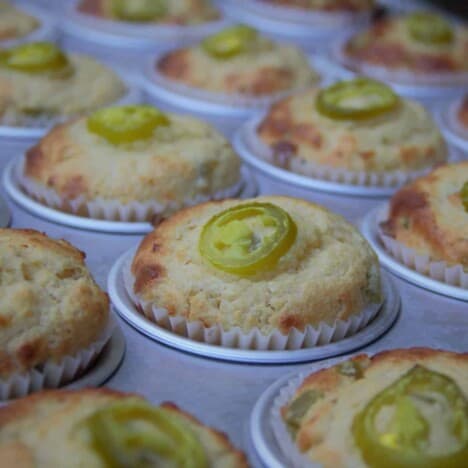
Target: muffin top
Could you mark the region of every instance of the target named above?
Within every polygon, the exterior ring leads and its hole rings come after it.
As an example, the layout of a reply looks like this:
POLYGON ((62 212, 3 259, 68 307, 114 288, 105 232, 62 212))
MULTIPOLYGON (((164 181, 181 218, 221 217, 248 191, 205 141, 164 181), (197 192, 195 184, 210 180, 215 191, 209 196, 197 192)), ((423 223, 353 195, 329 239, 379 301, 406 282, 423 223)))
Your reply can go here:
POLYGON ((270 4, 282 6, 289 8, 295 8, 303 10, 321 11, 328 12, 357 12, 370 10, 374 4, 374 0, 261 0, 264 2, 270 4))
POLYGON ((380 172, 397 170, 408 171, 420 169, 447 160, 447 150, 442 136, 429 114, 422 105, 396 96, 388 87, 372 80, 360 78, 353 80, 340 82, 322 90, 312 89, 286 98, 274 104, 256 129, 257 137, 271 149, 272 162, 285 169, 307 173, 307 163, 317 164, 354 171, 375 171, 380 172))
POLYGON ((157 71, 167 78, 181 84, 191 87, 219 93, 257 97, 270 95, 307 87, 319 80, 317 73, 311 69, 305 55, 295 47, 277 44, 259 34, 250 27, 238 25, 227 28, 220 32, 206 38, 197 45, 172 51, 162 57, 156 64, 157 71))
POLYGON ((415 250, 420 254, 427 255, 433 260, 437 261, 442 260, 450 264, 461 264, 466 269, 468 265, 468 161, 446 165, 439 167, 426 176, 418 179, 399 190, 391 199, 388 220, 382 224, 383 232, 405 245, 415 250))
POLYGON ((0 378, 5 378, 31 369, 49 359, 57 362, 67 355, 72 355, 91 344, 98 339, 107 324, 109 304, 107 296, 97 285, 87 269, 84 261, 85 255, 66 241, 52 239, 41 233, 33 230, 0 229, 0 255, 1 259, 0 280, 0 378))
POLYGON ((453 25, 443 18, 431 13, 416 12, 406 16, 388 17, 379 20, 367 30, 352 37, 347 43, 344 51, 347 56, 358 61, 357 65, 359 69, 359 62, 382 67, 389 70, 402 70, 417 74, 424 78, 425 74, 450 72, 459 73, 468 71, 467 51, 468 45, 468 30, 465 26, 453 25))
POLYGON ((468 355, 425 348, 411 348, 385 351, 371 358, 365 355, 359 355, 332 367, 315 372, 307 377, 289 402, 282 409, 282 416, 299 450, 312 461, 319 463, 325 468, 334 468, 340 466, 351 466, 356 468, 375 467, 416 466, 431 462, 436 466, 463 467, 466 460, 466 436, 468 425, 468 355), (446 458, 458 455, 458 464, 453 458, 450 464, 446 458))
POLYGON ((24 125, 32 119, 48 119, 82 114, 121 98, 126 91, 125 85, 115 73, 90 57, 65 53, 49 42, 25 44, 0 51, 0 121, 5 125, 24 125))
POLYGON ((104 468, 110 466, 170 468, 176 466, 190 466, 196 468, 247 468, 247 461, 243 453, 233 447, 225 434, 209 428, 171 403, 153 406, 137 395, 127 394, 103 388, 77 391, 48 391, 24 398, 0 409, 0 458, 6 466, 27 468, 70 467, 104 468))
POLYGON ((163 204, 182 205, 185 199, 203 195, 212 195, 239 182, 240 178, 240 161, 227 140, 209 125, 192 117, 173 114, 163 114, 151 105, 112 107, 97 111, 88 118, 80 118, 55 127, 35 146, 26 153, 24 175, 44 187, 55 190, 63 201, 83 197, 87 200, 103 199, 119 201, 123 204, 135 201, 155 201, 163 204))
POLYGON ((265 196, 250 200, 228 200, 203 204, 183 210, 162 223, 143 240, 133 260, 131 270, 134 277, 133 291, 139 300, 166 309, 169 315, 183 317, 189 321, 201 321, 205 326, 220 325, 225 331, 237 327, 245 332, 257 327, 265 336, 277 330, 286 335, 294 328, 303 331, 307 325, 317 326, 321 322, 332 324, 338 319, 346 320, 369 305, 380 301, 379 267, 376 255, 356 229, 342 218, 317 205, 303 200, 277 196, 265 196))
POLYGON ((465 96, 462 101, 457 113, 457 117, 458 121, 460 124, 464 129, 464 130, 468 131, 468 96, 465 96))
POLYGON ((18 9, 8 2, 3 0, 0 0, 0 45, 3 40, 17 39, 26 36, 38 28, 41 25, 37 19, 23 11, 18 9))
POLYGON ((81 0, 78 6, 78 11, 90 15, 110 20, 131 22, 137 24, 157 24, 180 25, 193 25, 215 20, 219 18, 219 13, 214 9, 209 0, 151 0, 147 1, 143 0, 136 1, 120 0, 81 0))

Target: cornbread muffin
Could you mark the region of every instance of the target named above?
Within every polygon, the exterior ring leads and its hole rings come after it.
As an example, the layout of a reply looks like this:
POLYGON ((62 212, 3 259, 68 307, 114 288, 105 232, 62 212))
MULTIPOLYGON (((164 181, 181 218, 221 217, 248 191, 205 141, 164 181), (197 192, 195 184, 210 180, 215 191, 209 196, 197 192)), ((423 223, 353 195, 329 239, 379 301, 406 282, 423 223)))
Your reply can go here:
POLYGON ((460 125, 462 126, 464 130, 468 131, 468 96, 465 96, 458 110, 457 114, 457 118, 460 125))
POLYGON ((415 250, 418 254, 427 255, 434 261, 444 261, 450 264, 461 264, 466 270, 468 266, 468 213, 466 207, 466 195, 462 195, 465 186, 468 181, 468 161, 446 165, 439 167, 426 176, 418 179, 399 190, 391 199, 388 220, 381 225, 384 234, 390 236, 407 247, 415 250))
POLYGON ((131 270, 133 277, 133 295, 142 303, 148 303, 167 310, 169 317, 181 317, 188 321, 200 321, 205 327, 220 326, 225 332, 238 327, 245 333, 257 328, 264 336, 278 331, 285 336, 294 329, 303 332, 308 325, 314 327, 323 322, 333 325, 336 320, 348 320, 371 304, 381 302, 379 267, 377 257, 357 230, 342 218, 315 204, 299 199, 276 196, 264 196, 253 200, 210 202, 183 210, 162 223, 142 241, 133 259, 131 270))
POLYGON ((298 449, 308 458, 326 468, 352 467, 357 468, 375 466, 384 468, 396 466, 395 459, 401 462, 398 466, 418 466, 417 461, 433 462, 430 466, 445 466, 462 467, 466 458, 466 429, 468 418, 468 355, 425 348, 411 348, 385 351, 374 356, 359 355, 327 369, 320 370, 306 377, 291 400, 282 409, 282 416, 298 449), (458 462, 452 459, 453 464, 445 464, 446 457, 454 453, 458 453, 458 462), (405 464, 411 454, 412 463, 405 464))
POLYGON ((353 171, 364 171, 381 172, 398 170, 412 172, 447 160, 447 149, 442 136, 429 114, 419 103, 401 98, 392 110, 364 119, 335 119, 321 113, 317 108, 317 100, 320 90, 311 89, 283 99, 273 105, 256 129, 256 135, 270 150, 270 162, 282 168, 307 175, 311 171, 310 166, 316 164, 353 171))
POLYGON ((192 88, 218 93, 251 97, 261 97, 307 87, 319 81, 319 75, 310 68, 307 58, 299 49, 292 46, 278 44, 260 35, 255 31, 245 26, 234 26, 209 37, 197 45, 174 50, 161 57, 156 65, 157 72, 167 79, 192 88))
POLYGON ((111 463, 115 457, 122 466, 170 467, 177 466, 188 466, 208 468, 244 468, 248 466, 244 454, 233 447, 225 434, 205 426, 192 416, 171 403, 164 403, 158 407, 152 406, 140 396, 122 393, 107 389, 88 389, 79 391, 49 391, 25 398, 0 409, 0 459, 5 466, 26 468, 73 467, 101 468, 119 465, 111 463), (124 413, 118 420, 114 419, 117 412, 124 413), (105 430, 112 424, 112 431, 105 430), (98 424, 101 430, 96 435, 98 424), (105 455, 112 457, 106 460, 105 455), (129 439, 133 442, 125 444, 129 439))
POLYGON ((116 101, 126 93, 126 86, 114 72, 90 57, 72 54, 65 54, 48 43, 32 43, 8 49, 6 53, 17 54, 23 57, 31 57, 36 50, 41 54, 55 53, 63 63, 56 67, 57 63, 52 63, 53 67, 44 69, 39 71, 33 68, 29 70, 9 67, 4 64, 8 58, 0 58, 0 122, 4 125, 27 125, 33 118, 33 122, 47 122, 51 119, 63 118, 83 114, 97 108, 116 101))
MULTIPOLYGON (((77 8, 80 12, 105 19, 117 21, 129 21, 139 23, 152 24, 187 25, 198 24, 214 20, 218 18, 219 14, 212 6, 208 0, 165 0, 153 1, 153 5, 150 5, 151 2, 146 2, 146 12, 144 7, 130 5, 131 2, 120 0, 81 0, 77 8)), ((144 4, 145 2, 138 2, 144 4)))
POLYGON ((464 73, 468 72, 467 50, 468 46, 468 31, 466 27, 458 25, 452 25, 442 18, 428 13, 414 13, 408 16, 386 17, 375 22, 369 29, 354 36, 345 44, 344 53, 346 57, 354 60, 354 67, 360 70, 362 65, 374 65, 392 71, 406 71, 416 75, 420 78, 430 78, 430 74, 459 73, 464 73))
POLYGON ((32 369, 50 360, 58 362, 66 356, 72 355, 96 341, 102 333, 108 321, 109 302, 107 296, 97 285, 87 269, 84 261, 85 255, 64 240, 54 240, 39 232, 31 230, 0 229, 0 302, 0 380, 32 369))
POLYGON ((356 12, 370 10, 374 4, 374 0, 261 0, 266 3, 291 8, 295 8, 303 10, 321 11, 330 12, 338 12, 345 11, 356 12))
POLYGON ((1 0, 0 3, 0 42, 7 40, 21 38, 29 34, 38 28, 40 24, 38 20, 32 16, 10 4, 9 2, 1 0))
POLYGON ((192 117, 173 114, 162 114, 155 108, 148 106, 122 106, 96 112, 88 118, 76 119, 56 127, 26 153, 22 185, 33 196, 48 204, 43 190, 53 190, 57 197, 53 203, 55 208, 95 218, 88 205, 94 203, 99 204, 112 203, 121 207, 139 204, 134 214, 127 213, 127 221, 150 220, 156 215, 165 216, 185 205, 208 199, 237 194, 241 186, 240 161, 227 140, 207 124, 192 117), (97 122, 106 123, 122 113, 124 124, 129 122, 132 115, 137 119, 139 111, 153 113, 165 121, 159 125, 155 125, 144 138, 126 142, 124 133, 116 131, 117 139, 114 143, 106 138, 105 128, 93 130, 89 123, 95 121, 93 116, 103 114, 103 119, 97 122), (74 202, 80 200, 78 209, 74 202))

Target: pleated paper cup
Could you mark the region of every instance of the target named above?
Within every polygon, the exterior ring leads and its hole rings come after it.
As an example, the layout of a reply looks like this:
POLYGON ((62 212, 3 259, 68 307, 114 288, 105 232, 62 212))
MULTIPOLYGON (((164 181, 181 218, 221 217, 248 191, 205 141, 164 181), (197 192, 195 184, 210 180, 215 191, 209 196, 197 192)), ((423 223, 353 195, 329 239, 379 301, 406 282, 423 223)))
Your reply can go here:
POLYGON ((323 345, 338 341, 353 335, 366 326, 376 315, 380 309, 382 304, 373 304, 368 306, 358 314, 354 314, 349 320, 337 320, 331 324, 321 322, 315 327, 308 325, 303 332, 294 328, 286 335, 277 330, 265 336, 258 328, 253 328, 248 332, 244 332, 239 326, 225 331, 221 325, 214 325, 206 328, 201 321, 188 321, 184 317, 170 315, 166 309, 159 307, 155 304, 142 300, 134 293, 133 288, 135 280, 131 272, 131 258, 124 264, 123 271, 124 283, 128 294, 138 311, 153 323, 176 334, 196 341, 228 348, 251 350, 295 350, 323 345))
POLYGON ((113 319, 109 318, 108 324, 97 340, 73 355, 69 355, 62 357, 60 361, 49 360, 24 373, 16 374, 4 379, 0 379, 0 400, 4 400, 23 397, 31 393, 40 391, 46 389, 58 388, 76 379, 86 372, 94 363, 105 346, 109 341, 115 327, 115 323, 113 319))

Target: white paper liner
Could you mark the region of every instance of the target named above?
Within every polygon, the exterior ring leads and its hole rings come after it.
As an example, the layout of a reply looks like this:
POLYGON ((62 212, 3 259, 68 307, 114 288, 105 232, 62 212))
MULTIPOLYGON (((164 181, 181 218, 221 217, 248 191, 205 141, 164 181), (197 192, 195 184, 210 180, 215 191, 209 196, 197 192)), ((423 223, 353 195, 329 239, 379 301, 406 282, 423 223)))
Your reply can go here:
MULTIPOLYGON (((157 65, 160 59, 169 52, 166 51, 153 57, 148 63, 145 70, 145 77, 150 86, 147 86, 147 92, 151 94, 151 87, 155 87, 160 88, 167 92, 182 96, 199 101, 201 105, 205 102, 226 106, 228 114, 231 107, 251 110, 266 108, 275 101, 307 88, 307 86, 295 88, 265 96, 250 96, 245 94, 235 93, 230 94, 210 91, 193 87, 167 78, 157 70, 157 65)), ((317 80, 314 84, 318 84, 322 78, 316 70, 312 70, 317 74, 317 80)))
POLYGON ((464 271, 462 264, 453 265, 449 265, 444 261, 437 261, 431 258, 427 255, 418 254, 415 250, 406 246, 384 233, 379 224, 388 220, 388 208, 378 213, 376 217, 377 229, 379 237, 387 251, 397 260, 409 268, 421 274, 450 285, 463 288, 468 290, 468 273, 464 271))
POLYGON ((436 90, 441 93, 454 91, 451 87, 465 86, 468 81, 468 72, 433 72, 429 73, 419 72, 413 72, 409 70, 401 69, 393 69, 383 66, 372 64, 347 55, 345 51, 346 45, 355 33, 351 34, 347 34, 344 38, 338 40, 332 45, 331 52, 334 59, 346 67, 365 75, 386 82, 409 85, 415 87, 422 86, 426 86, 433 89, 427 89, 428 93, 436 90))
POLYGON ((78 377, 92 365, 111 337, 115 327, 115 322, 110 316, 107 324, 104 330, 98 339, 87 347, 79 351, 73 355, 64 356, 58 363, 51 359, 22 374, 16 374, 6 379, 0 379, 0 401, 15 398, 19 398, 44 389, 57 388, 66 384, 78 377))
POLYGON ((55 190, 43 186, 23 175, 25 159, 22 157, 15 169, 15 176, 19 184, 25 193, 34 199, 49 207, 79 216, 95 219, 114 221, 137 222, 151 221, 156 222, 158 217, 166 216, 177 211, 182 208, 199 204, 211 200, 220 200, 237 196, 246 183, 241 176, 238 182, 232 186, 209 195, 198 195, 192 198, 186 198, 182 201, 159 202, 154 200, 144 202, 134 201, 124 204, 116 200, 110 200, 99 198, 88 200, 82 195, 72 200, 63 200, 55 190))
POLYGON ((322 322, 315 328, 309 325, 305 329, 304 333, 294 327, 286 336, 277 330, 267 335, 262 334, 258 328, 253 328, 246 334, 239 326, 225 331, 221 325, 214 325, 206 328, 201 321, 188 321, 183 317, 169 315, 166 309, 158 307, 150 302, 146 302, 137 297, 133 290, 135 280, 131 272, 131 258, 124 263, 123 270, 124 285, 129 296, 139 311, 147 318, 161 327, 181 336, 200 342, 224 347, 251 350, 294 350, 324 345, 341 340, 356 333, 363 328, 374 318, 381 308, 382 303, 368 305, 360 314, 354 314, 348 321, 337 320, 331 325, 322 322))
POLYGON ((261 121, 265 118, 265 114, 251 120, 245 124, 244 131, 245 140, 252 154, 283 170, 313 178, 349 185, 376 187, 399 187, 430 172, 434 166, 429 166, 420 170, 406 171, 399 170, 382 172, 372 171, 354 171, 322 165, 306 160, 297 155, 290 158, 290 169, 286 169, 274 163, 274 151, 268 146, 258 137, 257 132, 258 127, 261 121))

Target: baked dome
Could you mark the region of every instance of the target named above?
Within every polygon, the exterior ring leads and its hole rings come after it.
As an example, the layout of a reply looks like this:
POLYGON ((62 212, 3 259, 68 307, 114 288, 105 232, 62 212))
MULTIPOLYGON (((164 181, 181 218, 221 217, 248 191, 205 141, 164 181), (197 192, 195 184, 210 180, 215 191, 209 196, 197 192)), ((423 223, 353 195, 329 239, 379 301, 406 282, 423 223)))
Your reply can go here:
POLYGON ((58 362, 66 356, 72 355, 96 341, 103 332, 108 322, 109 304, 107 296, 97 285, 87 269, 84 261, 85 255, 66 241, 52 239, 41 233, 33 230, 0 229, 0 255, 1 259, 0 282, 0 378, 4 378, 27 371, 49 360, 58 362))
POLYGON ((0 42, 6 40, 23 38, 38 28, 41 25, 37 19, 6 1, 0 0, 0 42))

